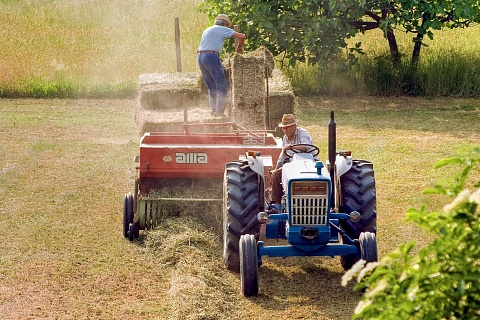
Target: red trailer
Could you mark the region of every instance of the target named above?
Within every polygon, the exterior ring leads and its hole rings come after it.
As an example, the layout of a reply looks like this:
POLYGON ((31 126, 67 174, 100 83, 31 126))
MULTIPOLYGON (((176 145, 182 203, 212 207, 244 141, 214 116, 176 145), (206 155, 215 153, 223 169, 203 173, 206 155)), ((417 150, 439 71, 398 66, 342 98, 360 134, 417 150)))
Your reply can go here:
POLYGON ((221 199, 214 199, 204 196, 197 198, 193 196, 196 192, 187 192, 187 197, 180 197, 174 189, 178 190, 179 186, 188 186, 189 190, 197 190, 205 188, 205 182, 216 185, 217 189, 221 191, 226 163, 245 157, 247 152, 262 155, 268 163, 264 163, 265 168, 273 168, 282 149, 281 139, 275 137, 270 133, 249 131, 232 122, 221 123, 183 124, 183 132, 159 132, 145 133, 140 141, 140 154, 138 159, 139 163, 137 167, 138 176, 135 182, 135 188, 133 193, 126 193, 124 201, 124 236, 132 239, 138 236, 138 230, 150 229, 154 225, 162 205, 166 201, 221 201, 221 199), (212 128, 210 133, 190 132, 200 125, 204 128, 212 128), (226 132, 214 133, 223 126, 226 132), (165 188, 173 190, 172 192, 165 192, 165 188))

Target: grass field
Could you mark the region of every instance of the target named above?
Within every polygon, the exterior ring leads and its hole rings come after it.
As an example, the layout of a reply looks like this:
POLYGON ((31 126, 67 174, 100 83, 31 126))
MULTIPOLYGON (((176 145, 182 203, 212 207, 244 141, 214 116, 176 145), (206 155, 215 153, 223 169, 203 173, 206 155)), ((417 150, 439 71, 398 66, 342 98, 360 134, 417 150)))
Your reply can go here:
MULTIPOLYGON (((6 319, 349 319, 360 296, 349 287, 340 287, 342 272, 339 260, 327 258, 267 259, 260 272, 260 296, 248 300, 239 294, 239 277, 223 269, 219 235, 202 220, 203 215, 184 216, 167 220, 162 226, 139 241, 130 244, 122 235, 122 200, 125 192, 132 191, 135 172, 133 159, 138 153, 138 140, 134 120, 134 101, 127 99, 110 100, 52 99, 48 100, 0 99, 0 132, 3 138, 0 148, 0 229, 3 239, 0 248, 0 314, 6 319)), ((182 71, 198 71, 195 52, 202 31, 209 19, 195 8, 201 0, 101 1, 0 1, 0 96, 50 97, 55 96, 134 96, 141 73, 175 72, 174 17, 180 17, 182 62, 182 71)), ((336 97, 300 97, 297 113, 301 125, 309 130, 321 151, 321 159, 326 159, 328 111, 336 110, 338 149, 351 149, 355 158, 364 158, 374 163, 377 182, 379 251, 382 256, 401 243, 414 239, 423 246, 431 237, 403 220, 405 210, 413 206, 441 207, 447 199, 422 195, 421 191, 453 173, 452 169, 432 170, 437 161, 480 143, 480 100, 448 98, 425 99, 364 97, 346 98, 352 87, 341 78, 331 77, 324 83, 337 93, 336 97)), ((471 64, 478 60, 479 43, 478 28, 441 33, 423 52, 433 67, 446 65, 443 57, 460 48, 471 64)), ((386 43, 375 34, 363 38, 368 53, 385 55, 386 43)), ((438 74, 434 74, 440 85, 459 80, 444 69, 438 68, 438 74)), ((299 67, 300 82, 321 84, 307 67, 304 79, 299 67)), ((460 71, 477 72, 468 63, 460 71)), ((402 49, 411 45, 406 38, 401 38, 402 49)))
MULTIPOLYGON (((198 71, 196 51, 203 29, 209 24, 207 15, 199 12, 197 7, 201 0, 99 1, 42 0, 38 1, 1 1, 0 6, 0 27, 2 38, 0 45, 0 97, 107 97, 113 95, 117 97, 134 97, 139 75, 143 73, 176 72, 176 61, 174 31, 174 18, 179 17, 182 66, 184 72, 198 71)), ((479 25, 470 28, 435 32, 434 41, 426 41, 427 47, 422 48, 420 70, 423 76, 419 84, 427 88, 424 95, 478 95, 480 76, 478 71, 480 46, 479 25)), ((380 32, 368 32, 354 40, 362 42, 367 55, 360 58, 361 64, 355 72, 346 72, 344 62, 331 63, 320 73, 314 68, 300 66, 289 74, 297 91, 305 94, 313 92, 340 95, 367 92, 389 94, 389 90, 381 87, 390 82, 403 80, 394 78, 388 64, 376 58, 388 55, 387 43, 380 32)), ((408 61, 412 49, 411 35, 398 31, 397 38, 404 61, 408 61)))
MULTIPOLYGON (((349 287, 340 287, 342 271, 338 259, 267 259, 260 270, 260 296, 247 300, 239 294, 239 277, 223 269, 218 235, 198 223, 198 216, 170 220, 140 242, 130 243, 122 235, 122 203, 124 192, 132 191, 135 174, 133 158, 139 151, 133 116, 134 100, 12 100, 2 99, 0 103, 0 129, 3 139, 0 149, 0 221, 3 240, 0 249, 0 311, 3 319, 119 319, 349 319, 360 296, 349 287)), ((403 221, 405 209, 414 206, 441 207, 446 199, 421 195, 421 191, 450 174, 451 170, 434 171, 432 166, 439 160, 467 147, 480 144, 480 101, 473 99, 424 99, 402 98, 395 99, 364 97, 349 98, 312 97, 299 99, 300 125, 308 129, 321 150, 321 160, 326 158, 326 136, 329 111, 336 110, 338 149, 352 149, 355 158, 363 158, 373 161, 377 180, 379 249, 382 256, 401 243, 414 239, 422 246, 430 236, 403 221)))
POLYGON ((3 40, 0 46, 0 93, 10 91, 21 95, 27 93, 42 97, 55 96, 55 92, 68 94, 76 91, 84 95, 101 95, 124 90, 127 95, 135 91, 138 78, 141 73, 176 72, 174 20, 177 16, 180 20, 181 35, 182 71, 197 71, 196 56, 196 49, 203 30, 208 23, 207 16, 198 12, 196 8, 199 0, 154 1, 80 1, 60 0, 62 1, 10 1, 0 4, 0 25, 3 40))

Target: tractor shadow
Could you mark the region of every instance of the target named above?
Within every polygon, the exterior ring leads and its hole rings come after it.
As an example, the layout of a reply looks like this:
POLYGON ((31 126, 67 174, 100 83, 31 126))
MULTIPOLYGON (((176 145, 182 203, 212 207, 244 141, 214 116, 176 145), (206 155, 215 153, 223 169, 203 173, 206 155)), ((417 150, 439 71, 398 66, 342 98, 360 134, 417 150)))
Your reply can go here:
POLYGON ((336 319, 351 319, 355 309, 362 295, 360 292, 354 291, 355 280, 351 281, 345 288, 341 284, 341 279, 344 273, 339 258, 319 257, 293 257, 288 259, 274 258, 264 258, 263 264, 259 269, 259 293, 257 297, 251 299, 252 302, 259 304, 263 308, 270 310, 276 310, 281 309, 286 310, 301 307, 311 311, 312 318, 321 317, 336 319))

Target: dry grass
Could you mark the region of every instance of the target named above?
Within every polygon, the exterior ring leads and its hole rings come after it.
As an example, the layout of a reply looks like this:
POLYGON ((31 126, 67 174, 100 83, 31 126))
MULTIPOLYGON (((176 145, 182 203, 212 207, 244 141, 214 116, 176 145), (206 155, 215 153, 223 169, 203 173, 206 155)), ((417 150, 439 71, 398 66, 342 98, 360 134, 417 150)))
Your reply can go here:
MULTIPOLYGON (((10 97, 93 97, 105 97, 112 93, 122 97, 132 97, 139 74, 176 72, 176 56, 174 18, 180 18, 182 72, 198 72, 196 51, 202 32, 209 23, 207 15, 198 11, 199 0, 100 1, 44 0, 31 1, 2 1, 0 7, 0 28, 2 35, 0 46, 0 95, 10 97)), ((466 74, 464 88, 470 88, 473 79, 479 79, 475 64, 477 60, 479 25, 463 29, 436 31, 434 41, 426 40, 427 47, 422 48, 421 70, 428 66, 426 72, 433 80, 433 94, 442 94, 438 87, 448 89, 460 84, 461 76, 452 77, 452 71, 460 69, 457 73, 466 74), (458 53, 462 53, 460 59, 455 59, 458 53)), ((290 76, 294 79, 294 88, 300 92, 317 92, 321 88, 337 95, 356 93, 361 86, 340 70, 330 71, 323 75, 299 63, 290 76)), ((371 61, 376 57, 388 54, 388 45, 379 29, 356 37, 352 41, 361 41, 368 56, 362 57, 364 72, 375 73, 376 64, 371 61)), ((412 47, 411 34, 397 32, 397 38, 401 52, 408 57, 412 47)), ((364 85, 370 88, 373 93, 374 84, 367 81, 364 85)), ((478 94, 476 90, 467 90, 462 94, 478 94)), ((443 94, 460 94, 446 90, 443 94)))
MULTIPOLYGON (((0 249, 0 312, 4 319, 241 319, 258 319, 349 319, 360 295, 340 286, 342 272, 338 258, 266 259, 260 271, 260 297, 245 300, 239 293, 239 277, 223 268, 218 234, 198 222, 199 217, 169 219, 141 240, 131 244, 122 237, 122 202, 124 192, 133 190, 134 168, 133 157, 139 152, 133 115, 134 100, 0 100, 0 132, 4 141, 0 146, 0 221, 4 240, 0 249)), ((338 126, 339 148, 350 148, 359 157, 372 160, 375 166, 377 182, 380 250, 383 255, 397 244, 414 239, 421 244, 428 240, 424 233, 403 222, 403 213, 409 206, 442 205, 420 194, 420 190, 432 184, 446 172, 433 172, 433 163, 454 153, 458 148, 480 144, 479 100, 437 100, 357 98, 353 99, 316 97, 312 99, 301 99, 299 105, 300 124, 310 131, 321 148, 322 159, 326 157, 326 128, 329 110, 335 110, 338 126)))
POLYGON ((2 41, 0 48, 0 83, 2 87, 17 88, 22 86, 24 82, 34 81, 44 85, 51 83, 71 83, 89 86, 136 82, 139 74, 161 72, 176 72, 176 62, 174 20, 178 16, 180 20, 182 64, 182 71, 197 71, 196 52, 201 33, 208 22, 207 16, 197 11, 198 0, 155 1, 65 1, 41 1, 7 1, 0 6, 2 41))

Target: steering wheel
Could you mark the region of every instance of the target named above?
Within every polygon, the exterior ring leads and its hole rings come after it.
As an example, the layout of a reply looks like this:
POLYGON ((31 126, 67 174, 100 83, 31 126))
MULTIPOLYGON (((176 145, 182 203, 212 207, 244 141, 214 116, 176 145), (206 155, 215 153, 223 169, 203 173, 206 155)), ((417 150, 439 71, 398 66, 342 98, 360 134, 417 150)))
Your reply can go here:
POLYGON ((319 149, 317 146, 309 144, 292 144, 288 150, 287 149, 283 151, 283 156, 289 161, 290 161, 294 154, 297 153, 311 153, 313 157, 317 156, 319 153, 319 149), (298 146, 305 146, 307 149, 307 151, 302 151, 296 148, 294 148, 298 146))

